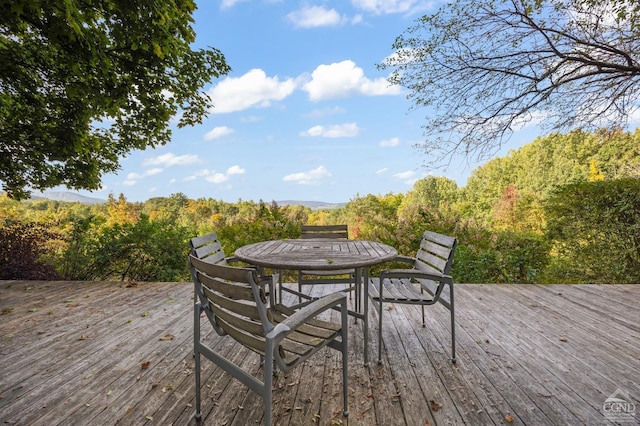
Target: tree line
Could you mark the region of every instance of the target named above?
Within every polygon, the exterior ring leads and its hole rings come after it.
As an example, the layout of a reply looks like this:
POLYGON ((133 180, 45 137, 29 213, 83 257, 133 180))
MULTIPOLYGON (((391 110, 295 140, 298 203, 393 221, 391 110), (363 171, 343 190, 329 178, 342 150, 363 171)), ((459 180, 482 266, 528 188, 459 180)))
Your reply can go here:
POLYGON ((590 133, 577 130, 565 134, 555 133, 542 137, 504 157, 494 159, 475 169, 463 188, 448 178, 431 176, 417 181, 409 192, 356 196, 343 207, 317 211, 304 206, 281 206, 274 202, 239 200, 233 203, 207 198, 191 199, 180 193, 139 202, 129 202, 124 195, 110 195, 105 204, 92 205, 46 200, 19 201, 0 195, 0 279, 34 279, 162 281, 190 281, 186 260, 189 238, 216 230, 227 254, 246 244, 269 239, 299 237, 301 224, 349 224, 350 238, 375 240, 394 246, 400 254, 414 255, 424 229, 455 236, 459 239, 453 270, 454 281, 462 283, 640 283, 640 131, 602 130, 590 133))

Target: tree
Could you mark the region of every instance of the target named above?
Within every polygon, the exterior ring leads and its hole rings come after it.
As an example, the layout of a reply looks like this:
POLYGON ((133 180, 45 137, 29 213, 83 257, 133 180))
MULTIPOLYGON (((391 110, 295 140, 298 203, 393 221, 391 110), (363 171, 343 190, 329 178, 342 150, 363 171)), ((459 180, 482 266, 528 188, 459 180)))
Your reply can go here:
POLYGON ((120 158, 132 150, 165 144, 171 139, 170 120, 178 114, 178 127, 200 123, 210 107, 210 98, 200 89, 214 77, 226 74, 230 70, 222 53, 214 48, 191 50, 196 35, 191 25, 196 6, 193 0, 176 0, 169 2, 158 0, 121 1, 93 0, 74 2, 63 0, 0 0, 0 154, 0 182, 11 198, 26 198, 32 189, 44 189, 63 184, 72 189, 98 189, 102 174, 118 170, 120 158))
POLYGON ((568 282, 615 283, 640 283, 640 180, 632 178, 623 179, 574 183, 557 188, 546 201, 545 208, 547 219, 547 235, 553 243, 556 256, 552 280, 568 282))
POLYGON ((434 15, 425 15, 395 40, 393 47, 397 52, 378 66, 382 69, 393 69, 388 81, 409 88, 414 108, 424 107, 429 110, 423 130, 427 140, 423 147, 441 160, 457 152, 483 159, 493 155, 508 140, 513 131, 532 121, 537 121, 544 127, 560 130, 625 125, 630 112, 637 108, 640 95, 640 3, 615 0, 602 2, 594 0, 505 0, 479 1, 457 0, 439 9, 434 15))
POLYGON ((398 210, 398 216, 402 218, 402 211, 409 206, 416 204, 427 208, 438 209, 448 212, 452 211, 460 196, 460 192, 455 181, 444 177, 430 176, 416 181, 412 189, 406 193, 398 210))

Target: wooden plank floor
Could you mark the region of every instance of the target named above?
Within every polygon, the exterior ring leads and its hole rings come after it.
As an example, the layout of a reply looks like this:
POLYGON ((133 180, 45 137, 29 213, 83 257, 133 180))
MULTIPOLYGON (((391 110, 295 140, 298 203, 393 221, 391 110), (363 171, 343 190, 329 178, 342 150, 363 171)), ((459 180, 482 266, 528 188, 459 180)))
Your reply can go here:
MULTIPOLYGON (((447 311, 440 305, 428 308, 427 327, 422 329, 418 307, 390 306, 385 315, 383 365, 377 365, 377 315, 371 311, 370 366, 363 366, 361 323, 350 322, 349 418, 341 417, 340 355, 329 348, 289 374, 280 374, 275 381, 274 425, 461 425, 522 424, 537 425, 612 424, 614 419, 602 406, 614 394, 640 406, 640 285, 458 285, 456 289, 458 362, 454 365, 449 362, 450 336, 447 311)), ((187 283, 132 283, 0 281, 0 423, 22 425, 195 425, 192 343, 192 286, 187 283)), ((262 400, 207 361, 203 362, 203 425, 248 425, 262 422, 262 400)), ((257 374, 260 370, 258 356, 211 332, 205 339, 215 348, 257 374)), ((638 408, 619 424, 639 424, 638 408)), ((332 291, 317 285, 312 291, 332 291)))

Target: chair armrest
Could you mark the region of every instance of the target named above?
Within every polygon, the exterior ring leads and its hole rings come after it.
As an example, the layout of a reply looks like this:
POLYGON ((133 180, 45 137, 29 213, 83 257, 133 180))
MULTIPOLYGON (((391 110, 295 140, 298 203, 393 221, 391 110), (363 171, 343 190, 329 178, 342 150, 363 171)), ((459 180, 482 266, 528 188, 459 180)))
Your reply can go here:
POLYGON ((416 260, 414 257, 406 256, 402 255, 398 255, 395 257, 385 262, 386 263, 397 262, 401 262, 411 264, 415 264, 416 260))
POLYGON ((442 274, 432 273, 416 270, 418 269, 394 269, 392 270, 384 270, 380 272, 380 280, 383 280, 385 278, 404 278, 427 279, 440 282, 446 282, 452 284, 454 279, 451 276, 442 274))
POLYGON ((234 255, 226 257, 225 257, 224 261, 228 264, 237 263, 243 264, 245 268, 246 267, 250 267, 256 269, 260 275, 264 275, 264 267, 252 264, 250 264, 240 259, 234 255))
POLYGON ((274 338, 280 334, 295 330, 300 326, 320 313, 341 304, 341 310, 347 310, 346 302, 347 296, 345 292, 337 292, 325 296, 312 302, 300 309, 280 323, 276 325, 272 331, 267 334, 266 338, 274 338))

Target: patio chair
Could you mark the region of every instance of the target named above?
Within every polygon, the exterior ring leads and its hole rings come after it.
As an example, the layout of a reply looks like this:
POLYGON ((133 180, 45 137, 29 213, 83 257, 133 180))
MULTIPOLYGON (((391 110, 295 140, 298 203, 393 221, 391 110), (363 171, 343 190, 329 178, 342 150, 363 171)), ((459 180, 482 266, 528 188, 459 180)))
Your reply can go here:
MULTIPOLYGON (((298 271, 298 294, 300 298, 302 294, 302 287, 306 285, 331 284, 347 284, 345 291, 356 290, 356 300, 358 300, 358 286, 355 286, 355 272, 352 268, 342 270, 325 271, 309 270, 302 270, 298 271)), ((303 225, 301 229, 301 239, 333 239, 348 240, 348 225, 303 225)))
POLYGON ((189 264, 197 296, 194 307, 194 340, 196 391, 196 420, 201 420, 201 354, 262 397, 264 401, 264 425, 271 425, 273 373, 275 368, 286 372, 303 362, 326 346, 342 352, 343 394, 343 415, 348 416, 347 394, 348 384, 347 356, 348 344, 346 295, 341 292, 332 293, 311 303, 297 311, 282 305, 275 304, 274 291, 269 291, 268 301, 265 289, 274 285, 274 275, 260 277, 254 268, 243 268, 208 262, 189 254, 189 264), (246 347, 260 355, 263 373, 260 379, 218 353, 201 340, 201 316, 204 312, 216 332, 222 336, 227 335, 246 347), (333 308, 340 308, 341 321, 336 323, 315 319, 317 315, 333 308))
POLYGON ((456 363, 455 350, 454 295, 453 279, 450 274, 457 242, 456 238, 429 231, 425 231, 422 237, 421 243, 415 257, 399 256, 389 262, 401 262, 411 265, 406 269, 389 269, 381 271, 379 278, 370 279, 369 294, 379 315, 378 342, 378 363, 381 364, 383 307, 383 303, 420 305, 422 309, 422 324, 425 328, 425 306, 432 305, 439 302, 450 311, 452 363, 456 363), (443 290, 448 286, 448 295, 443 290))

